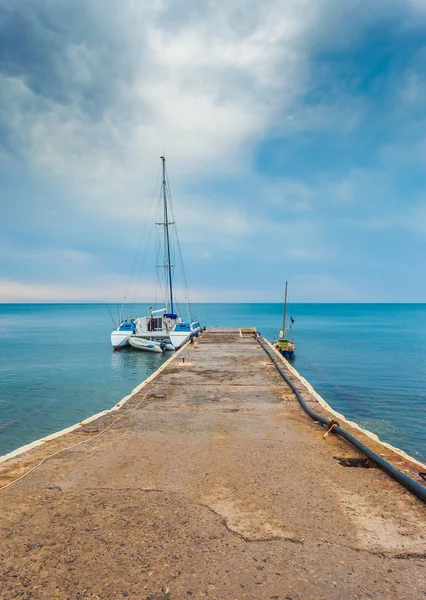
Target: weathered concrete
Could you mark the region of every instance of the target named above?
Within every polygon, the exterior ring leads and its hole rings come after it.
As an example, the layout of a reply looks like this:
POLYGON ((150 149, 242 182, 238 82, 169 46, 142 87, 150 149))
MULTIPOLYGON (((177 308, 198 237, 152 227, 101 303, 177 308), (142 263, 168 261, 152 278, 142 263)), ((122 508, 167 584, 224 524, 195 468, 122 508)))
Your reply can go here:
POLYGON ((189 347, 119 411, 0 466, 0 485, 19 476, 44 456, 93 436, 120 417, 104 434, 51 458, 24 479, 0 493, 0 597, 35 599, 95 598, 114 599, 125 597, 157 600, 193 598, 240 599, 418 599, 426 596, 426 511, 423 504, 377 469, 343 468, 334 457, 357 456, 347 444, 332 436, 323 440, 324 430, 306 416, 258 343, 235 332, 204 333, 197 347, 189 347))

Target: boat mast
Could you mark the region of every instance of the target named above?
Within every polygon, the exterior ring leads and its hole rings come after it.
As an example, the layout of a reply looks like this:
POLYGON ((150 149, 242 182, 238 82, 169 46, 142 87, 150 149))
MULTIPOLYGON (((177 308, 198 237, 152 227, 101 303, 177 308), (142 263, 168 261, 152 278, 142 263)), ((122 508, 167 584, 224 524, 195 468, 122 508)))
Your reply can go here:
POLYGON ((172 272, 171 270, 173 266, 171 263, 170 240, 169 235, 169 225, 173 223, 168 221, 168 208, 167 204, 166 181, 165 161, 165 157, 162 155, 163 182, 162 181, 163 192, 164 214, 164 249, 164 266, 166 270, 166 280, 169 294, 170 308, 171 315, 174 313, 172 280, 172 272))
POLYGON ((286 321, 287 301, 287 291, 288 283, 286 280, 285 291, 284 307, 283 326, 283 339, 285 339, 286 329, 286 321))

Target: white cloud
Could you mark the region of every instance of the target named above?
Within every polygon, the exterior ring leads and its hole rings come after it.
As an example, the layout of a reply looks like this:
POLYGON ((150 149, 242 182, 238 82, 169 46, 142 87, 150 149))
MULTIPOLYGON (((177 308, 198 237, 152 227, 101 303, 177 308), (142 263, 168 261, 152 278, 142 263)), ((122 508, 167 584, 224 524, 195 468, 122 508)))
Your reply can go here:
MULTIPOLYGON (((5 303, 50 302, 109 302, 114 303, 122 301, 127 283, 126 277, 112 276, 108 277, 94 277, 90 286, 76 283, 28 283, 7 279, 0 279, 0 302, 5 303)), ((133 282, 132 286, 128 289, 127 302, 152 302, 155 295, 155 284, 151 281, 144 281, 142 285, 137 286, 137 283, 133 282)), ((178 289, 179 297, 184 298, 182 291, 178 289)))
POLYGON ((85 286, 80 286, 60 284, 36 284, 2 279, 0 282, 0 302, 5 303, 47 302, 86 301, 102 301, 111 294, 111 289, 109 285, 104 286, 103 289, 86 288, 85 286))
POLYGON ((414 234, 420 237, 426 237, 426 204, 421 204, 415 207, 403 208, 399 214, 394 212, 380 217, 365 219, 360 225, 368 229, 380 231, 380 230, 393 229, 401 231, 401 236, 406 236, 407 234, 414 234))
MULTIPOLYGON (((156 165, 163 143, 180 177, 245 169, 245 144, 263 132, 301 89, 308 62, 301 46, 302 34, 311 26, 317 11, 307 2, 272 2, 266 7, 233 1, 221 6, 206 3, 200 11, 174 29, 167 20, 174 4, 165 2, 145 4, 143 10, 129 0, 124 0, 120 5, 119 27, 116 26, 117 11, 106 3, 91 3, 89 11, 100 19, 91 19, 92 30, 77 39, 61 24, 51 51, 57 53, 55 60, 48 56, 50 75, 40 72, 35 75, 40 79, 54 77, 61 93, 53 92, 49 83, 34 85, 34 79, 23 72, 3 73, 0 83, 3 91, 0 106, 0 118, 6 125, 28 160, 52 174, 70 181, 77 190, 84 190, 82 207, 89 208, 91 203, 116 216, 115 206, 117 195, 121 193, 121 203, 132 209, 138 199, 151 188, 156 165), (304 9, 310 5, 309 17, 304 9)), ((32 9, 33 43, 41 42, 51 33, 41 25, 35 5, 32 9)), ((56 19, 62 18, 58 9, 56 19)))
MULTIPOLYGON (((309 136, 341 134, 348 137, 361 126, 370 108, 370 97, 346 90, 343 68, 335 78, 328 70, 341 60, 324 64, 324 55, 342 52, 343 63, 365 33, 365 27, 403 6, 398 0, 376 2, 366 9, 362 0, 343 3, 337 0, 272 0, 264 4, 250 0, 230 0, 226 3, 157 0, 153 2, 82 0, 67 2, 46 0, 3 3, 4 23, 0 36, 12 40, 0 63, 0 122, 8 143, 0 149, 0 158, 33 176, 21 203, 15 190, 7 190, 1 203, 13 202, 19 210, 20 229, 39 246, 48 247, 25 256, 31 241, 16 249, 15 259, 39 264, 38 277, 42 280, 51 249, 57 247, 56 260, 77 271, 81 263, 81 281, 85 281, 91 267, 93 275, 88 285, 31 286, 8 282, 6 296, 39 297, 81 299, 119 297, 125 281, 101 279, 100 273, 126 270, 128 265, 115 259, 120 246, 127 259, 148 214, 153 187, 165 144, 183 250, 189 246, 192 256, 203 260, 203 268, 221 270, 244 253, 247 266, 258 260, 258 271, 244 274, 249 280, 264 276, 261 264, 272 263, 275 270, 293 264, 308 270, 309 263, 334 262, 344 254, 345 241, 335 226, 345 220, 361 230, 370 221, 371 227, 384 223, 383 208, 387 208, 387 227, 401 216, 396 206, 390 206, 393 195, 391 173, 401 155, 399 143, 377 158, 378 168, 348 168, 336 175, 332 165, 314 178, 305 168, 290 176, 286 158, 291 159, 291 141, 297 137, 316 170, 309 136), (278 140, 272 177, 255 173, 264 167, 254 150, 257 144, 266 146, 265 156, 278 140), (324 87, 326 99, 305 100, 304 93, 324 87), (31 189, 41 182, 39 196, 31 189)), ((406 76, 404 91, 396 93, 403 103, 416 103, 421 96, 419 62, 406 76)), ((404 228, 423 234, 424 215, 420 207, 415 215, 405 211, 404 228)), ((222 290, 223 297, 240 299, 238 289, 222 290)), ((216 288, 206 292, 206 299, 216 297, 216 288)), ((352 293, 332 286, 338 296, 352 293)), ((364 77, 356 68, 348 77, 364 77)), ((425 2, 411 2, 420 12, 425 2)), ((302 168, 305 158, 296 144, 302 168)))

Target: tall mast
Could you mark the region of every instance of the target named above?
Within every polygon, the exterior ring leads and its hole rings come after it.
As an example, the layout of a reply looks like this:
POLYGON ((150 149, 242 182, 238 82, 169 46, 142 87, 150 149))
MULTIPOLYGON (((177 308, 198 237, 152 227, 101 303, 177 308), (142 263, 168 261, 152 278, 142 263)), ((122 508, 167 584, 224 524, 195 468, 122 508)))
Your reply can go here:
POLYGON ((284 307, 283 326, 283 339, 285 339, 286 329, 286 321, 287 301, 287 291, 288 283, 286 280, 285 291, 284 307))
POLYGON ((169 235, 169 225, 171 224, 168 220, 168 208, 167 203, 166 182, 165 159, 162 155, 163 182, 162 181, 163 192, 164 214, 164 224, 164 266, 166 270, 166 279, 170 304, 170 313, 174 313, 172 280, 172 272, 171 270, 173 266, 171 263, 170 240, 169 235))

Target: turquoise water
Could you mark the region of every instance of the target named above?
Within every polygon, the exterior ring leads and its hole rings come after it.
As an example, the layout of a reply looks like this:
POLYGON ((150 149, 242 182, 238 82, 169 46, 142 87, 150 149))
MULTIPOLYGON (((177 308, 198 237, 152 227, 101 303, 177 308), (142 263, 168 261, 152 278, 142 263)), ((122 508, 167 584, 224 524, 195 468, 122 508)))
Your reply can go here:
MULTIPOLYGON (((113 352, 109 340, 112 323, 105 305, 83 304, 56 305, 0 305, 0 455, 79 421, 97 412, 111 407, 134 388, 165 360, 163 356, 129 350, 113 352)), ((422 461, 426 461, 426 305, 358 304, 293 304, 289 311, 295 320, 293 333, 297 347, 296 368, 336 410, 422 461)), ((279 331, 282 317, 282 306, 277 304, 199 304, 193 306, 193 313, 200 318, 202 325, 228 327, 256 326, 264 336, 271 340, 279 331)), ((146 314, 147 305, 138 305, 133 314, 146 314)))

